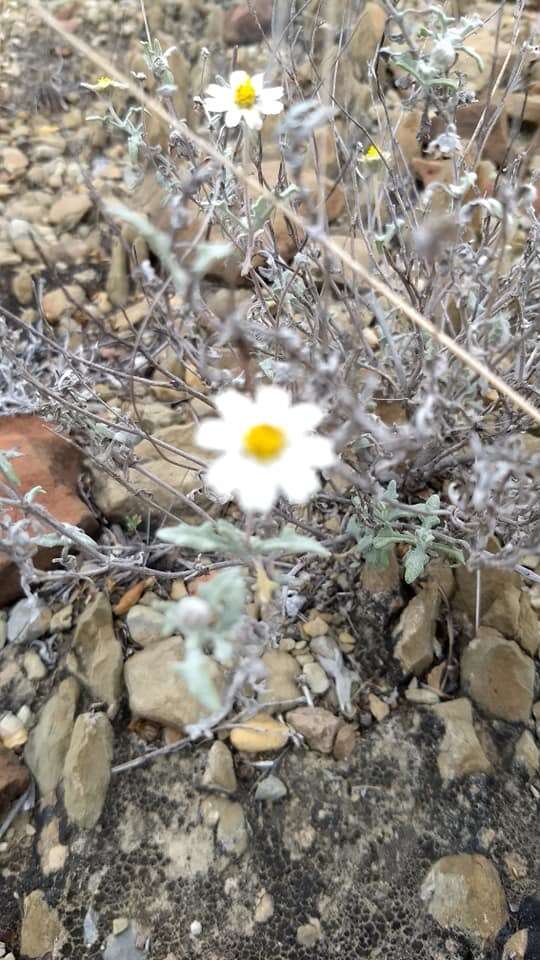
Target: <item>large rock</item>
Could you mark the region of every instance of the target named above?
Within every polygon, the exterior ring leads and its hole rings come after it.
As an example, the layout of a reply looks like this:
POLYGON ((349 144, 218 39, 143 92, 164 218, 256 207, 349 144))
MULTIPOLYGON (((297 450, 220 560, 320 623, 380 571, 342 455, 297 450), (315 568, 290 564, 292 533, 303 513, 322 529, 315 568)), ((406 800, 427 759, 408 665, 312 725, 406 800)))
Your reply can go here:
POLYGON ((352 62, 354 71, 363 77, 367 76, 368 64, 373 57, 384 34, 386 19, 385 10, 379 4, 369 1, 364 4, 361 13, 353 29, 348 47, 349 56, 352 62))
MULTIPOLYGON (((136 467, 128 470, 127 479, 130 486, 145 494, 151 504, 155 504, 154 513, 160 513, 160 507, 175 512, 186 511, 185 497, 201 484, 197 461, 205 460, 205 456, 193 441, 193 424, 172 426, 156 432, 154 438, 179 448, 178 454, 168 450, 163 451, 163 457, 159 457, 159 448, 148 440, 142 441, 135 449, 135 453, 140 459, 144 475, 136 467), (191 454, 196 460, 188 459, 191 454)), ((131 513, 140 512, 141 504, 136 495, 119 481, 96 470, 94 496, 99 507, 107 517, 122 519, 131 513)))
MULTIPOLYGON (((493 567, 486 567, 480 571, 480 603, 479 607, 480 623, 483 623, 483 618, 487 611, 496 600, 512 588, 519 589, 520 585, 520 579, 519 574, 503 568, 493 567)), ((477 582, 477 571, 471 571, 464 565, 460 565, 455 569, 456 585, 456 591, 452 604, 457 609, 466 613, 472 624, 476 621, 477 582)), ((493 544, 493 550, 497 549, 493 544)))
POLYGON ((6 813, 12 802, 18 798, 26 789, 29 783, 29 773, 27 768, 19 761, 17 757, 12 751, 0 745, 0 819, 6 813))
POLYGON ((496 868, 489 860, 479 854, 458 854, 443 857, 432 866, 422 885, 421 895, 431 916, 443 927, 464 931, 480 942, 493 939, 509 917, 505 895, 496 868))
POLYGON ((69 747, 79 693, 79 686, 75 678, 68 678, 61 682, 58 688, 42 709, 37 724, 30 733, 25 752, 25 759, 38 784, 41 794, 46 795, 56 788, 62 774, 65 758, 69 747))
POLYGON ((44 893, 40 890, 35 890, 24 899, 20 946, 21 957, 42 958, 46 956, 57 956, 57 949, 64 942, 66 935, 57 911, 48 905, 44 893))
POLYGON ((479 740, 473 725, 473 716, 471 704, 466 698, 462 698, 433 706, 433 712, 445 723, 445 733, 439 749, 437 761, 441 777, 445 782, 477 773, 489 773, 492 768, 479 740))
MULTIPOLYGON (((78 480, 82 456, 77 449, 59 436, 40 418, 28 415, 0 417, 0 449, 17 449, 22 455, 11 463, 20 481, 19 493, 24 494, 37 485, 46 492, 38 496, 37 503, 49 511, 55 519, 77 526, 90 533, 97 527, 95 519, 78 495, 78 480)), ((11 603, 21 592, 18 567, 0 549, 0 607, 11 603)), ((33 557, 35 565, 40 569, 48 569, 62 548, 47 548, 41 547, 33 557)), ((21 519, 22 513, 9 507, 8 511, 14 520, 21 519)), ((44 524, 47 533, 52 531, 44 524)))
POLYGON ((111 605, 104 593, 98 593, 79 617, 74 635, 73 646, 67 661, 69 668, 91 692, 93 696, 109 705, 115 705, 121 697, 123 657, 121 644, 116 638, 113 625, 111 605))
MULTIPOLYGON (((198 722, 208 715, 208 710, 195 699, 190 692, 177 667, 184 658, 184 640, 180 637, 173 637, 153 644, 129 658, 126 663, 124 672, 131 712, 134 716, 152 720, 160 724, 181 729, 187 725, 198 722)), ((208 667, 211 678, 219 691, 225 688, 225 677, 223 668, 215 661, 208 657, 208 667)))
POLYGON ((223 31, 224 42, 231 46, 256 43, 260 42, 271 27, 272 19, 273 0, 254 0, 249 5, 243 3, 237 4, 227 11, 227 15, 224 20, 223 31))
POLYGON ((432 664, 434 653, 435 629, 440 603, 440 594, 436 585, 432 585, 421 590, 408 604, 401 615, 395 630, 398 640, 394 649, 394 656, 400 661, 403 671, 408 674, 420 675, 432 664))
POLYGON ((530 716, 534 695, 535 673, 534 662, 520 648, 514 641, 507 640, 496 631, 482 626, 477 637, 468 644, 461 658, 461 676, 462 686, 476 704, 490 716, 512 722, 526 721, 530 716))
POLYGON ((84 713, 77 717, 64 767, 64 802, 69 819, 84 829, 91 829, 97 822, 101 816, 110 779, 113 750, 113 732, 109 719, 103 714, 84 713))

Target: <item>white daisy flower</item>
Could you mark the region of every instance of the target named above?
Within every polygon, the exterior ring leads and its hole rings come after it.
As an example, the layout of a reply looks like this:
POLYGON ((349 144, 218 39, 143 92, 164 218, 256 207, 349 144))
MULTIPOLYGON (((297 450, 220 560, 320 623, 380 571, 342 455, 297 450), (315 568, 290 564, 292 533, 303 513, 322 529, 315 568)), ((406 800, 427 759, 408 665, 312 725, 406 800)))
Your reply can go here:
POLYGON ((281 101, 283 94, 283 86, 264 88, 264 73, 250 75, 244 71, 239 70, 231 73, 228 85, 210 84, 207 89, 204 105, 209 113, 225 113, 225 125, 230 128, 238 126, 243 119, 250 129, 261 130, 264 115, 276 115, 282 112, 283 108, 281 101))
POLYGON ((244 510, 265 512, 271 508, 281 493, 292 502, 305 503, 320 487, 316 470, 332 466, 335 458, 330 440, 313 432, 325 415, 316 404, 308 403, 292 404, 289 392, 277 386, 265 386, 258 389, 255 399, 229 388, 214 399, 221 417, 204 420, 198 429, 196 441, 200 446, 221 453, 207 470, 207 483, 219 496, 228 497, 234 495, 244 510))

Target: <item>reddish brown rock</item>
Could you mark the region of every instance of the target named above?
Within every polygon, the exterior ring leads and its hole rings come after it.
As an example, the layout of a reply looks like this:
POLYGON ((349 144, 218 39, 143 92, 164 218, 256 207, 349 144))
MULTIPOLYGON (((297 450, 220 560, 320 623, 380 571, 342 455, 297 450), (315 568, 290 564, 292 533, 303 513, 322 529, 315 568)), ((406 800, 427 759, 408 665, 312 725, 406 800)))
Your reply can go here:
POLYGON ((10 804, 22 794, 29 784, 29 773, 27 769, 18 759, 12 751, 0 746, 0 818, 9 808, 10 804))
POLYGON ((329 711, 318 707, 300 707, 285 714, 287 722, 299 733, 303 736, 308 745, 313 749, 325 754, 331 753, 337 733, 342 724, 341 718, 336 716, 329 711))
MULTIPOLYGON (((54 433, 52 428, 35 415, 0 417, 0 450, 18 450, 22 455, 11 462, 20 482, 19 491, 22 495, 35 486, 41 486, 46 492, 38 496, 35 502, 49 511, 55 519, 80 527, 87 532, 92 532, 96 525, 96 520, 76 493, 82 455, 75 447, 54 433)), ((17 567, 4 552, 0 551, 0 607, 7 605, 20 595, 20 581, 17 567)), ((59 552, 56 548, 39 548, 34 558, 35 565, 40 569, 48 569, 59 552)), ((10 510, 14 519, 20 519, 22 515, 18 510, 10 510)))
POLYGON ((268 34, 271 28, 273 0, 254 0, 251 5, 245 3, 235 5, 227 13, 224 23, 224 41, 230 45, 255 43, 260 41, 263 33, 268 34), (250 5, 253 11, 253 14, 250 9, 250 5))

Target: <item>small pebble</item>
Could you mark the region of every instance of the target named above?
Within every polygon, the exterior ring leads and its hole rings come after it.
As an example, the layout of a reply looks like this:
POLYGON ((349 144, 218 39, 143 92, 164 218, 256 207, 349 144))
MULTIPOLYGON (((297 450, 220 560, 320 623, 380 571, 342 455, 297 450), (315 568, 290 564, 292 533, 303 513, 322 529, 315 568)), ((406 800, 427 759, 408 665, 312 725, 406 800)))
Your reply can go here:
POLYGON ((194 937, 199 937, 202 932, 202 924, 197 919, 191 923, 190 928, 190 934, 194 937))

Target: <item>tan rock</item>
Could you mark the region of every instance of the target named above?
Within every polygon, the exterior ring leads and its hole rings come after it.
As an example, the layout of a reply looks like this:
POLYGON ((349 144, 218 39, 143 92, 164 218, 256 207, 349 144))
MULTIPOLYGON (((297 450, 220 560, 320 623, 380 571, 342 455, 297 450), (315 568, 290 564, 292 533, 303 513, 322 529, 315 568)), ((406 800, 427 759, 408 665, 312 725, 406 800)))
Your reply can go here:
POLYGON ((494 629, 505 636, 511 638, 516 637, 519 629, 520 607, 521 592, 519 588, 509 584, 498 595, 486 611, 481 617, 481 624, 494 629))
POLYGON ((528 930, 522 929, 514 933, 505 944, 502 956, 502 960, 526 960, 528 953, 528 947, 529 935, 528 930))
POLYGON ((302 735, 311 748, 325 754, 331 753, 338 729, 342 724, 342 719, 329 711, 319 707, 299 707, 285 714, 287 721, 296 731, 302 735))
POLYGON ((378 46, 382 39, 385 30, 386 16, 382 6, 369 0, 364 6, 352 32, 348 47, 348 51, 354 72, 358 75, 363 77, 367 76, 367 67, 375 54, 378 46))
POLYGON ((114 236, 111 247, 111 258, 106 283, 106 290, 110 303, 118 307, 122 307, 128 302, 130 287, 128 267, 122 239, 114 236))
POLYGON ((41 958, 47 955, 56 955, 56 951, 62 944, 66 937, 65 931, 56 910, 48 905, 44 893, 40 890, 35 890, 24 898, 20 948, 22 956, 30 958, 41 958))
POLYGON ((101 816, 110 779, 113 750, 113 733, 111 724, 105 714, 84 713, 79 716, 75 723, 69 749, 65 759, 64 772, 64 800, 69 820, 85 830, 93 828, 101 816))
POLYGON ((164 638, 164 625, 165 619, 163 613, 145 605, 141 604, 135 604, 128 612, 126 618, 126 623, 133 641, 140 646, 145 647, 164 638))
POLYGON ((240 803, 231 800, 225 797, 211 796, 203 800, 201 806, 203 821, 210 825, 217 825, 216 838, 218 845, 222 847, 227 854, 239 857, 246 851, 248 843, 248 837, 243 808, 240 803))
POLYGON ((529 777, 534 777, 539 770, 540 762, 540 751, 533 736, 529 730, 524 730, 516 743, 514 757, 517 764, 526 770, 529 777))
POLYGON ((238 785, 232 756, 226 744, 221 741, 215 741, 208 752, 206 768, 203 777, 203 785, 219 789, 231 794, 235 793, 238 785))
POLYGON ((53 817, 51 820, 47 821, 40 833, 39 840, 37 846, 40 859, 42 872, 45 876, 49 876, 63 869, 69 852, 67 846, 60 843, 60 825, 57 817, 53 817))
POLYGON ((32 280, 32 272, 27 268, 22 268, 13 277, 11 285, 13 293, 21 305, 26 306, 32 303, 34 295, 34 290, 32 280))
MULTIPOLYGON (((134 716, 148 719, 165 726, 175 727, 181 729, 188 724, 195 723, 203 719, 209 712, 190 692, 177 667, 184 658, 184 640, 180 637, 172 637, 152 644, 130 657, 125 664, 125 680, 128 692, 130 709, 134 716)), ((208 674, 220 693, 225 687, 225 677, 223 668, 208 656, 207 662, 208 674)))
POLYGON ((353 752, 359 738, 357 730, 350 724, 344 724, 338 730, 336 734, 332 750, 333 755, 336 760, 341 761, 348 759, 353 752))
POLYGON ((30 780, 27 768, 22 764, 14 753, 3 746, 0 746, 0 817, 2 817, 8 810, 12 802, 18 798, 27 788, 30 780))
POLYGON ((79 617, 74 634, 72 649, 68 657, 68 667, 92 693, 96 698, 110 705, 115 705, 120 698, 122 690, 122 678, 123 658, 122 647, 114 632, 111 605, 104 593, 98 593, 79 617))
POLYGON ((65 758, 68 750, 74 723, 75 712, 79 694, 79 686, 76 680, 71 677, 62 681, 40 712, 37 724, 31 731, 25 750, 25 761, 35 777, 42 795, 46 795, 55 789, 62 775, 65 758))
POLYGON ((514 641, 508 641, 496 631, 482 626, 478 635, 466 648, 461 659, 461 675, 462 685, 477 705, 490 716, 513 722, 525 721, 530 717, 534 692, 535 670, 533 661, 525 655, 514 641))
POLYGON ((49 213, 49 219, 52 224, 61 226, 63 229, 70 230, 76 226, 88 212, 92 206, 92 201, 88 194, 84 193, 64 193, 51 207, 49 213))
POLYGON ((488 773, 493 769, 481 745, 473 725, 473 716, 471 703, 465 698, 461 698, 456 700, 434 705, 432 709, 437 716, 445 723, 445 733, 439 748, 437 761, 441 778, 446 782, 473 774, 480 773, 488 773))
POLYGON ((286 726, 267 713, 259 713, 255 716, 233 728, 230 734, 231 744, 240 751, 251 753, 271 752, 281 749, 287 742, 289 738, 289 732, 286 726))
POLYGON ((322 636, 327 634, 329 630, 329 625, 324 619, 317 614, 315 614, 306 622, 302 624, 301 628, 304 635, 310 638, 322 636))
POLYGON ((423 588, 408 604, 402 613, 394 632, 398 639, 394 649, 394 655, 400 662, 405 673, 411 673, 417 676, 421 675, 432 663, 434 655, 435 628, 440 604, 440 593, 436 586, 431 585, 423 588))
POLYGON ((401 573, 399 563, 394 550, 391 550, 388 564, 384 567, 377 567, 370 564, 364 563, 362 567, 361 578, 361 586, 371 594, 376 596, 377 594, 394 592, 399 589, 401 581, 401 573))
POLYGON ((374 694, 370 693, 368 696, 368 702, 370 711, 375 719, 379 722, 383 721, 390 714, 390 706, 374 694))
POLYGON ((536 656, 540 647, 540 622, 536 610, 533 608, 529 594, 522 592, 520 599, 520 607, 516 638, 523 649, 532 657, 536 656))
MULTIPOLYGON (((519 574, 502 568, 492 567, 487 567, 479 571, 480 581, 480 624, 483 616, 495 600, 510 587, 520 588, 520 579, 519 574)), ((467 614, 471 623, 475 623, 477 588, 477 571, 471 571, 464 565, 460 565, 455 569, 456 585, 456 593, 453 599, 453 607, 467 614)))
POLYGON ((49 291, 43 296, 42 301, 43 313, 48 322, 52 324, 58 322, 63 315, 68 313, 72 313, 77 309, 76 304, 80 304, 84 302, 85 296, 85 291, 77 284, 67 285, 65 290, 61 288, 49 291))
POLYGON ((265 691, 259 693, 257 698, 259 703, 267 709, 270 713, 287 709, 301 696, 301 692, 296 682, 296 678, 300 676, 300 668, 298 662, 291 654, 278 650, 269 650, 261 658, 267 673, 265 680, 265 691))
POLYGON ((7 173, 10 179, 15 179, 23 175, 29 163, 28 159, 24 153, 19 149, 15 147, 6 147, 2 150, 0 164, 7 173))
MULTIPOLYGON (((329 678, 325 671, 320 664, 311 660, 303 665, 302 670, 302 674, 310 690, 316 695, 323 695, 329 689, 330 683, 329 678)), ((297 657, 297 661, 300 662, 300 657, 297 657)))
POLYGON ((254 919, 256 923, 264 923, 271 919, 274 914, 274 901, 272 895, 264 891, 259 898, 257 902, 254 915, 254 919))
POLYGON ((442 927, 464 931, 481 943, 493 940, 508 918, 506 898, 496 868, 488 859, 478 854, 458 854, 443 857, 432 866, 422 885, 421 894, 429 913, 442 927))

